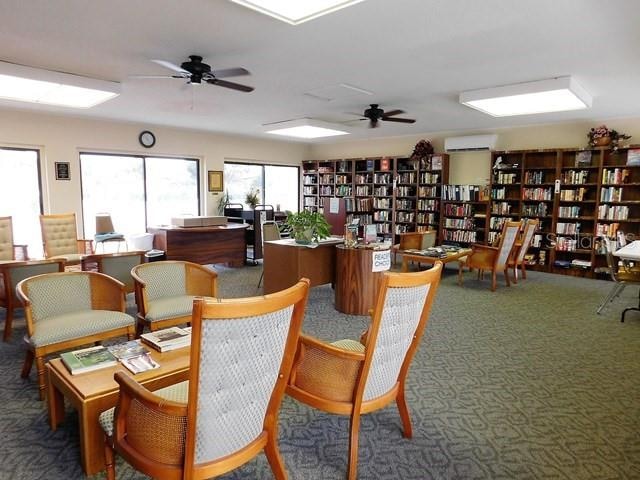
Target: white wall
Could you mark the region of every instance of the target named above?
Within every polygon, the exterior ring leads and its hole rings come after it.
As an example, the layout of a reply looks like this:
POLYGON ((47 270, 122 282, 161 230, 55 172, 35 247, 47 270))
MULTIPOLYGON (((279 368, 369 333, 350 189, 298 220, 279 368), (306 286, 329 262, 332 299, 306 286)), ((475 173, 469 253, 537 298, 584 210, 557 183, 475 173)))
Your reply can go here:
POLYGON ((209 193, 206 186, 208 170, 223 170, 224 158, 238 158, 278 164, 299 165, 301 160, 309 156, 306 144, 264 140, 240 136, 227 135, 141 124, 97 120, 85 118, 34 113, 16 110, 0 110, 0 146, 36 148, 40 150, 44 209, 45 213, 58 213, 75 212, 78 218, 79 232, 82 232, 81 203, 81 194, 79 172, 79 152, 83 151, 170 156, 187 156, 201 159, 201 171, 202 211, 210 214, 215 211, 218 194, 209 193), (55 181, 54 162, 70 162, 71 181, 55 181), (150 149, 142 148, 138 142, 138 135, 143 130, 150 130, 156 135, 156 145, 150 149))
MULTIPOLYGON (((444 148, 444 138, 451 136, 469 135, 487 133, 498 133, 497 150, 510 150, 552 148, 578 148, 587 146, 587 133, 590 128, 604 123, 609 127, 633 136, 630 143, 640 143, 640 118, 629 118, 625 119, 612 119, 589 122, 566 123, 490 130, 429 133, 415 135, 363 140, 338 139, 334 143, 311 145, 308 159, 356 158, 370 156, 409 156, 418 140, 429 139, 433 144, 436 152, 442 152, 444 148)), ((483 184, 488 180, 490 165, 490 152, 460 152, 450 154, 450 169, 449 182, 461 184, 483 184)))

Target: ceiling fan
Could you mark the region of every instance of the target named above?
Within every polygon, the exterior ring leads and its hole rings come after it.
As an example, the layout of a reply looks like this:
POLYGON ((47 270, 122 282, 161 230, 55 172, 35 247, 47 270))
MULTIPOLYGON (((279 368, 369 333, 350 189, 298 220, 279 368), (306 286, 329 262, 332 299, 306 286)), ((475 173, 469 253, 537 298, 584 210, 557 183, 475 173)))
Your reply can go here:
POLYGON ((415 119, 401 118, 395 118, 396 115, 405 113, 404 111, 398 109, 385 112, 382 108, 378 108, 378 104, 370 104, 370 107, 366 109, 362 115, 364 117, 360 120, 369 120, 369 128, 377 128, 379 120, 403 123, 408 123, 410 124, 415 123, 415 119))
POLYGON ((218 70, 212 70, 208 64, 202 62, 203 58, 197 55, 189 55, 189 61, 184 62, 179 66, 167 61, 154 59, 153 62, 158 64, 175 72, 173 75, 166 75, 162 76, 148 75, 135 76, 135 78, 171 78, 188 79, 188 84, 195 85, 201 85, 203 82, 243 92, 251 92, 255 88, 225 80, 222 78, 247 75, 251 75, 249 71, 243 68, 233 68, 218 70))

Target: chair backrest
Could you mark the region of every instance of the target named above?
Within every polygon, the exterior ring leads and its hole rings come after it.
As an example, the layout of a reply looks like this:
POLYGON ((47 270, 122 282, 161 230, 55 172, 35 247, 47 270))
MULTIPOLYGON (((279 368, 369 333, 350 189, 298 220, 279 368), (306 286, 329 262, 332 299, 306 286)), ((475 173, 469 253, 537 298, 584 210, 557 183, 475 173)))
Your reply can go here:
POLYGON ((281 238, 279 227, 275 221, 265 221, 262 226, 262 238, 263 242, 268 241, 280 240, 281 238))
POLYGON ((29 335, 32 335, 32 328, 39 321, 49 317, 87 310, 101 310, 124 311, 124 299, 122 283, 106 275, 95 272, 64 272, 60 273, 47 273, 28 278, 19 282, 16 288, 19 297, 28 309, 27 316, 29 335))
POLYGON ((16 288, 19 282, 23 280, 40 274, 58 272, 64 272, 65 261, 61 259, 58 260, 52 259, 40 260, 13 262, 0 265, 0 271, 4 279, 5 285, 5 297, 11 296, 16 299, 16 288))
POLYGON ((83 270, 86 270, 89 265, 95 264, 98 271, 118 280, 124 284, 126 292, 134 292, 134 281, 130 271, 136 266, 144 263, 145 259, 145 251, 131 251, 131 252, 97 254, 85 256, 82 261, 83 270))
POLYGON ((525 222, 524 231, 522 237, 522 242, 520 247, 516 255, 516 263, 519 264, 523 261, 524 257, 528 250, 530 246, 534 236, 536 230, 538 226, 539 220, 535 219, 530 219, 525 222))
POLYGON ((398 273, 384 272, 373 315, 366 346, 364 363, 356 394, 357 398, 368 401, 386 394, 406 376, 411 361, 421 339, 440 280, 442 263, 438 261, 432 269, 426 271, 410 273, 398 273))
POLYGON ((114 231, 113 223, 110 214, 106 213, 100 213, 96 215, 96 224, 95 231, 96 235, 108 233, 113 233, 114 231))
POLYGON ((132 276, 145 284, 146 301, 152 301, 156 299, 184 295, 209 296, 216 296, 217 280, 217 273, 201 265, 184 261, 160 261, 136 265, 131 271, 132 276))
POLYGON ((47 257, 78 253, 78 240, 76 218, 75 212, 68 214, 42 215, 40 217, 41 229, 45 255, 47 257))
POLYGON ((0 217, 0 261, 15 260, 13 242, 12 219, 11 215, 6 217, 0 217))
POLYGON ((418 232, 408 232, 406 233, 401 233, 400 236, 399 250, 416 249, 421 249, 422 243, 422 233, 418 232))
POLYGON ((437 231, 435 230, 427 230, 429 231, 422 232, 422 236, 421 247, 422 250, 433 247, 435 244, 437 231))
POLYGON ((498 246, 499 251, 494 264, 494 269, 503 271, 510 257, 512 251, 514 247, 517 236, 520 230, 521 224, 520 222, 507 221, 504 224, 498 246))
POLYGON ((124 402, 129 390, 126 385, 132 381, 116 378, 121 385, 120 405, 116 410, 114 445, 134 467, 156 478, 207 478, 216 477, 245 463, 256 455, 267 442, 267 436, 277 436, 278 413, 295 354, 308 294, 309 281, 304 279, 289 289, 261 297, 216 300, 197 298, 193 306, 188 399, 185 416, 183 407, 174 408, 171 401, 163 399, 161 405, 151 407, 145 391, 124 402), (149 436, 159 437, 159 447, 149 448, 149 436), (162 432, 172 431, 171 438, 164 439, 162 432))

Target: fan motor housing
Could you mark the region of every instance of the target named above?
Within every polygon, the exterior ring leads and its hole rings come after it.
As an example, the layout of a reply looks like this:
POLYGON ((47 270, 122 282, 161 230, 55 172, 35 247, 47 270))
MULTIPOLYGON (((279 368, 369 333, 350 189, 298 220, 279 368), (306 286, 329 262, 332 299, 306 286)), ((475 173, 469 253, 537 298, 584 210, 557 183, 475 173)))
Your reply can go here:
POLYGON ((191 83, 201 83, 203 75, 211 72, 211 68, 209 65, 202 62, 203 57, 195 55, 189 55, 190 61, 181 63, 181 68, 186 70, 192 74, 191 79, 190 78, 191 83))

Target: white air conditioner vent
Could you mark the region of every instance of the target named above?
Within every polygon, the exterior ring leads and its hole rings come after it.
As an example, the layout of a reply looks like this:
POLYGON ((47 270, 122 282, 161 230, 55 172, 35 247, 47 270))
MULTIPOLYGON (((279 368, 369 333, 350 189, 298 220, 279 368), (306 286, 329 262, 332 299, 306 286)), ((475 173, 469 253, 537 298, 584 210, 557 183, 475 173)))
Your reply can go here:
POLYGON ((489 135, 478 135, 454 137, 445 138, 444 144, 445 146, 445 151, 449 152, 466 151, 473 151, 494 150, 497 140, 497 134, 491 134, 489 135))

